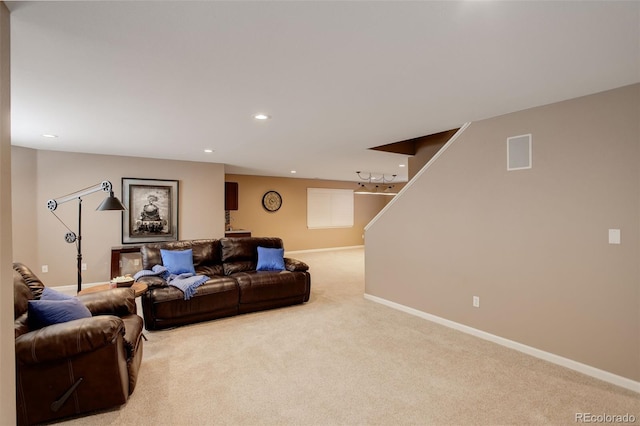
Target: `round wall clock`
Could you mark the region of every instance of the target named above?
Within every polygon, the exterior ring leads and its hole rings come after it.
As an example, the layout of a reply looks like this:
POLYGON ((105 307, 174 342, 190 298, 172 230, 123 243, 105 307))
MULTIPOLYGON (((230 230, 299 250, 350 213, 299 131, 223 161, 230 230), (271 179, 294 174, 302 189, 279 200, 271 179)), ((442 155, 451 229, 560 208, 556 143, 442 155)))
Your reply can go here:
POLYGON ((278 192, 274 191, 267 191, 264 195, 262 201, 263 206, 267 211, 272 212, 279 210, 282 204, 282 197, 278 192))

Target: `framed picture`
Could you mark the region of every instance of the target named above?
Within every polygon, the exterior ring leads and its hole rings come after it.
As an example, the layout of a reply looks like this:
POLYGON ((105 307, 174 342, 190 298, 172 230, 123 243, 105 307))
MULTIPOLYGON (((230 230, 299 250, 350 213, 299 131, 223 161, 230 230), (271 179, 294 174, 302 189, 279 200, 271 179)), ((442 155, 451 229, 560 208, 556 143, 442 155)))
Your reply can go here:
POLYGON ((133 178, 122 178, 122 200, 127 210, 123 212, 122 231, 122 244, 170 241, 178 241, 178 180, 145 179, 133 178))

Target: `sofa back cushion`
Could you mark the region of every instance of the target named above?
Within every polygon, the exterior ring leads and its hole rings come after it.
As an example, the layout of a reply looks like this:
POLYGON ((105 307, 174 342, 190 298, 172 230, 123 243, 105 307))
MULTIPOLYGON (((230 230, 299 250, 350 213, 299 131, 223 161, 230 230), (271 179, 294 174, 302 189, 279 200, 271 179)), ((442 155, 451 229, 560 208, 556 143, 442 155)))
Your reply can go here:
POLYGON ((280 238, 270 237, 251 237, 247 238, 224 238, 220 240, 222 251, 222 260, 224 268, 224 274, 229 275, 239 272, 255 271, 257 266, 258 254, 257 247, 274 248, 283 248, 283 243, 280 238))
POLYGON ((44 285, 40 280, 28 267, 21 263, 13 263, 14 300, 14 319, 16 319, 23 314, 27 312, 29 300, 39 299, 44 289, 44 285))
POLYGON ((14 324, 15 338, 30 331, 28 323, 28 304, 30 300, 39 299, 44 289, 44 285, 34 273, 27 267, 21 263, 13 263, 14 304, 14 324))
POLYGON ((28 301, 33 300, 33 296, 30 289, 26 284, 21 278, 20 274, 14 270, 13 274, 14 290, 14 319, 27 312, 28 306, 28 301))
POLYGON ((223 275, 223 270, 220 257, 220 241, 215 239, 202 239, 198 240, 190 240, 170 242, 147 244, 141 248, 142 268, 149 270, 155 265, 163 265, 162 259, 161 250, 192 250, 193 262, 196 274, 200 274, 209 276, 216 275, 223 275))

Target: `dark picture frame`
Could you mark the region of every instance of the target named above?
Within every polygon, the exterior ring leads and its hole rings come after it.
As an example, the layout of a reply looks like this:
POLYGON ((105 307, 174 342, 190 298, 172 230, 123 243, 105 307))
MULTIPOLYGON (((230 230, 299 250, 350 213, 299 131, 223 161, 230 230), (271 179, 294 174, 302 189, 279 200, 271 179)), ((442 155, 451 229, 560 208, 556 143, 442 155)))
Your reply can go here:
POLYGON ((127 210, 122 212, 122 244, 137 244, 151 242, 178 241, 178 193, 179 189, 178 180, 127 178, 122 178, 122 200, 127 210))

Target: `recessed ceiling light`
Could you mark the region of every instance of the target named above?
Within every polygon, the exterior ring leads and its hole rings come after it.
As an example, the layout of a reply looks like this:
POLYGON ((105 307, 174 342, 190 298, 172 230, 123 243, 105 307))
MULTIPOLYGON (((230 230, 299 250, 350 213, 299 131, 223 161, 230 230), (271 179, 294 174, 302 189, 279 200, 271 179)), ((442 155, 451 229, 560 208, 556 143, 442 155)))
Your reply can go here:
POLYGON ((298 172, 295 170, 291 170, 290 174, 291 172, 291 174, 295 174, 298 172))
POLYGON ((215 152, 211 149, 204 149, 205 154, 206 153, 210 153, 215 152))
POLYGON ((42 137, 49 138, 58 138, 58 136, 53 134, 42 134, 42 137))
POLYGON ((254 115, 254 118, 258 120, 266 120, 272 118, 268 115, 263 113, 259 113, 254 115))
POLYGON ((405 168, 405 164, 399 164, 399 167, 403 168, 404 166, 405 168))

